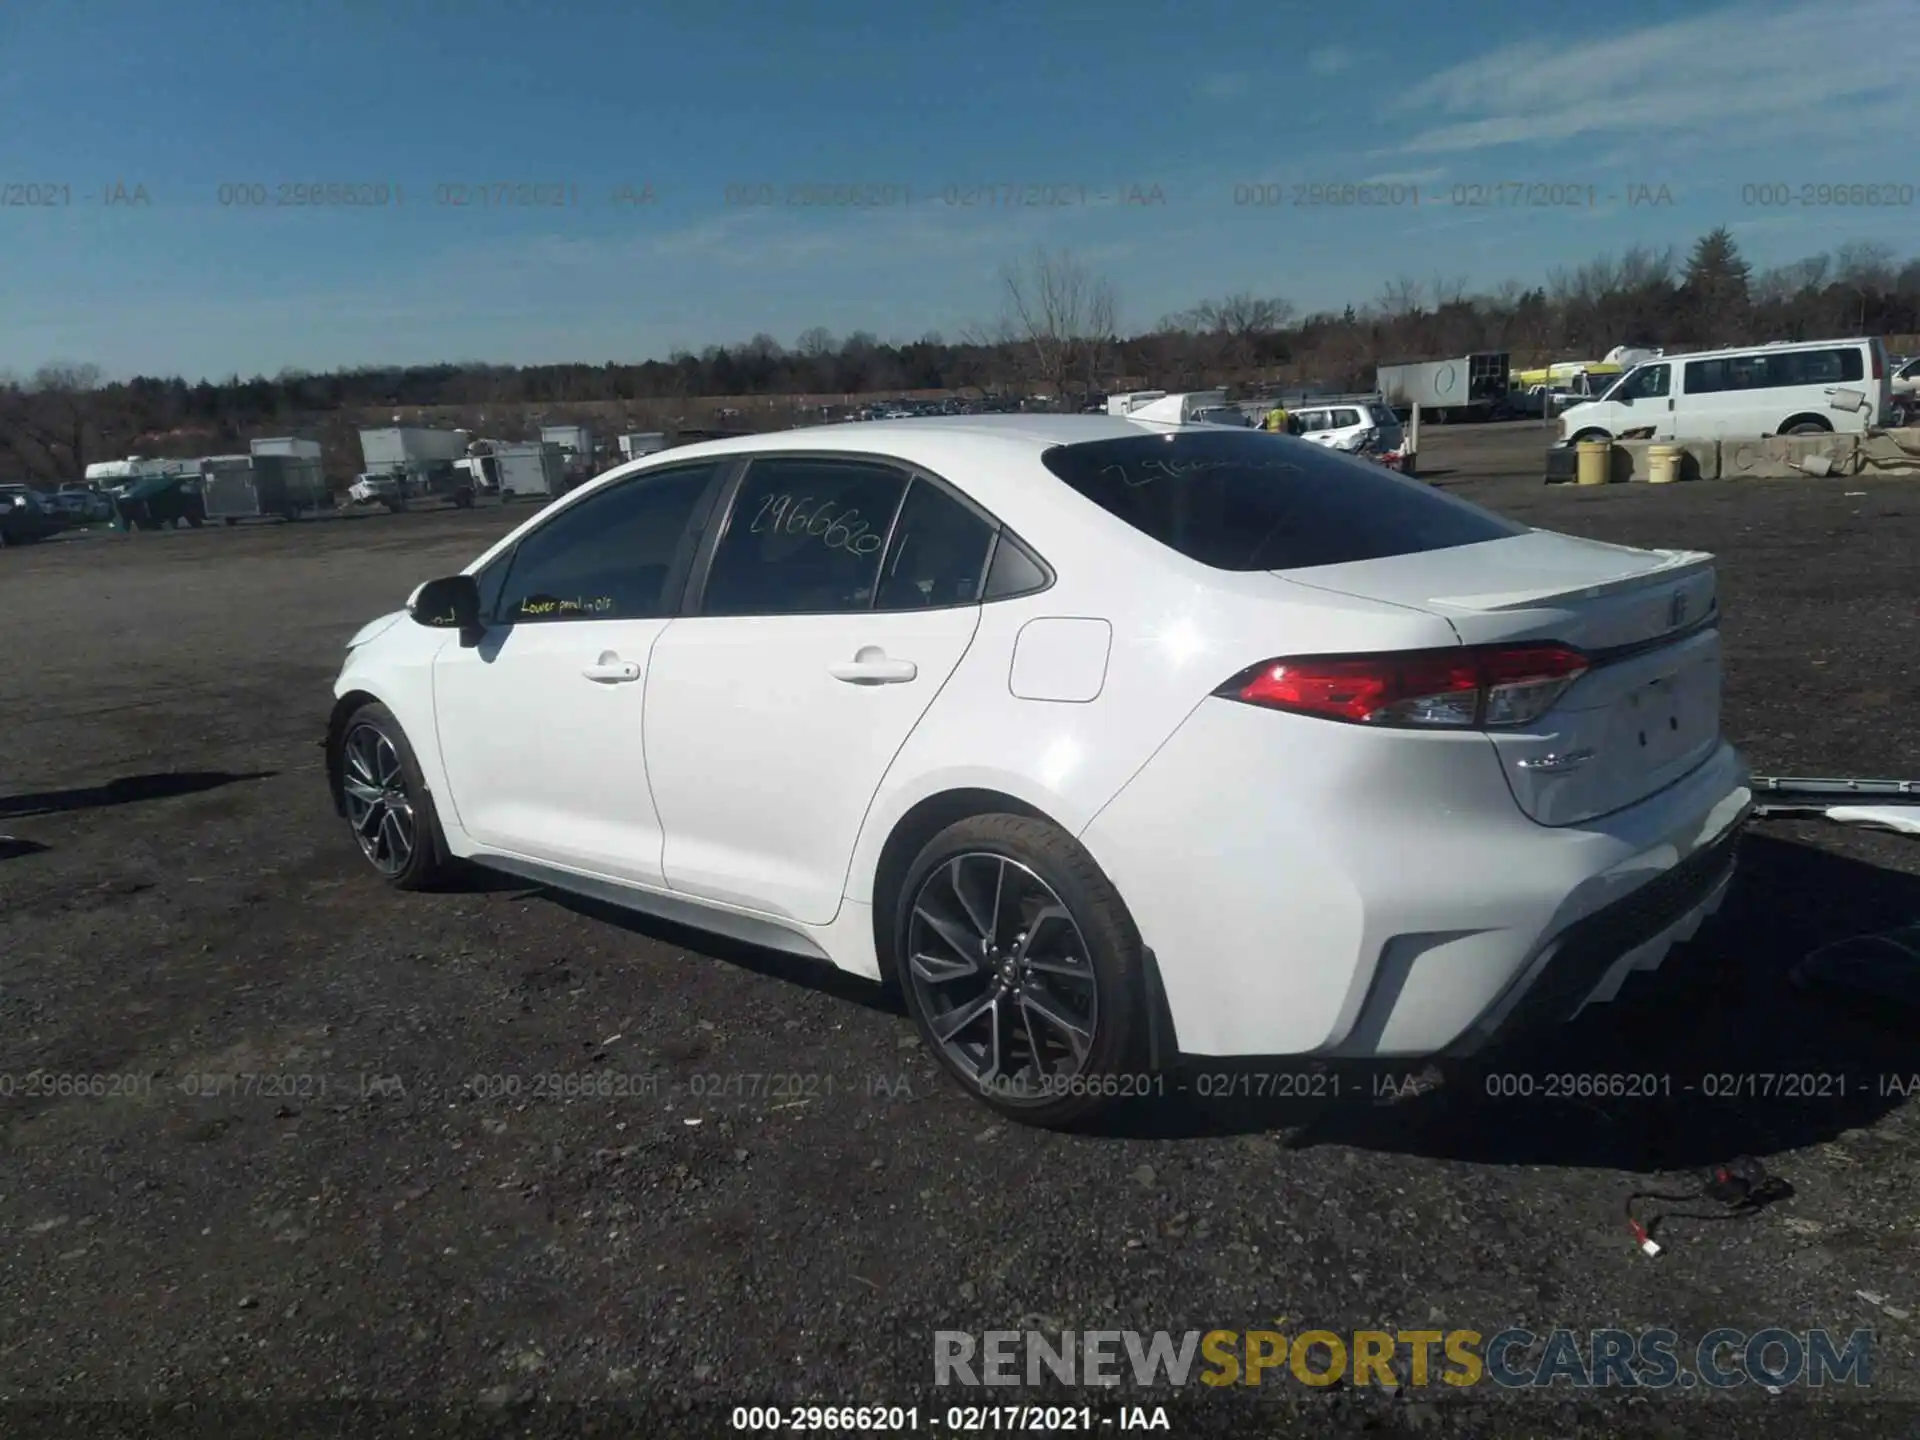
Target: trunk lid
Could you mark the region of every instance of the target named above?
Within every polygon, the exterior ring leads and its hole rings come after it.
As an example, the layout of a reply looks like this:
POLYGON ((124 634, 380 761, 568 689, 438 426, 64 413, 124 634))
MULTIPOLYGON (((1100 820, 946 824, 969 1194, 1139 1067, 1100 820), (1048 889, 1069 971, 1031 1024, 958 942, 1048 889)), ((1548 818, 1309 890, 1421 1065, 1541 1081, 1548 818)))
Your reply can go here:
POLYGON ((1703 552, 1635 549, 1540 530, 1510 538, 1393 558, 1283 572, 1290 582, 1402 606, 1446 619, 1465 645, 1553 639, 1585 650, 1594 665, 1545 717, 1526 728, 1490 733, 1517 804, 1533 820, 1548 826, 1574 825, 1635 804, 1681 779, 1713 754, 1719 745, 1722 670, 1714 557, 1703 552))

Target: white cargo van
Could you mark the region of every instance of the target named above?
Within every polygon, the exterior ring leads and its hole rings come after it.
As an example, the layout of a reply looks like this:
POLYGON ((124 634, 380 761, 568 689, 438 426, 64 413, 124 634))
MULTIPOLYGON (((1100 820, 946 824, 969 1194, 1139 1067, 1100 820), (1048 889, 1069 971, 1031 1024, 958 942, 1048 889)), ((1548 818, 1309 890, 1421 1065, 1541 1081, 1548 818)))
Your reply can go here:
POLYGON ((1886 352, 1877 337, 1795 342, 1653 357, 1635 365, 1596 400, 1568 408, 1561 417, 1562 441, 1629 438, 1679 441, 1754 438, 1773 434, 1858 433, 1891 420, 1891 392, 1886 352))

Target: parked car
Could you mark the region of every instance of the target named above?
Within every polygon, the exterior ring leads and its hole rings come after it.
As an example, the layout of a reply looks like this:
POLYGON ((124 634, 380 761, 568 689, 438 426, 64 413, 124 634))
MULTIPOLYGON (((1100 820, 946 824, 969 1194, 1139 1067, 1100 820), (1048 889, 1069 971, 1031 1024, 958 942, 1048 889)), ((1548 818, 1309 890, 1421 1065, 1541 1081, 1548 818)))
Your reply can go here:
POLYGON ((1403 433, 1401 423, 1393 410, 1383 402, 1345 402, 1329 405, 1310 404, 1289 412, 1293 433, 1313 443, 1348 453, 1369 449, 1391 452, 1400 449, 1403 433))
POLYGON ((350 639, 324 741, 333 800, 373 871, 402 890, 438 884, 464 860, 896 982, 931 1053, 985 1103, 1025 1121, 1065 1125, 1192 1057, 1454 1055, 1615 996, 1629 972, 1652 967, 1721 903, 1750 796, 1744 763, 1720 733, 1721 644, 1711 555, 1638 550, 1533 529, 1362 461, 1289 437, 1109 417, 1027 416, 788 431, 690 447, 620 466, 521 525, 457 575, 431 580, 350 639))
POLYGON ((62 530, 63 522, 38 491, 24 484, 0 484, 0 545, 9 546, 29 543, 46 538, 62 530))
POLYGON ((200 477, 185 472, 148 476, 125 488, 115 502, 117 511, 130 529, 153 530, 185 524, 198 529, 206 522, 200 477))
POLYGON ((1798 343, 1782 343, 1658 357, 1634 366, 1595 401, 1571 406, 1561 414, 1562 443, 1594 439, 1712 440, 1750 438, 1780 434, 1858 433, 1893 420, 1892 390, 1885 350, 1878 337, 1798 343))
POLYGON ((1253 422, 1241 407, 1234 405, 1224 405, 1205 408, 1198 411, 1191 417, 1193 422, 1247 428, 1252 426, 1253 422))
POLYGON ((1905 359, 1895 356, 1890 362, 1892 373, 1890 382, 1891 394, 1891 420, 1893 424, 1905 426, 1920 418, 1920 359, 1905 359))
POLYGON ((68 482, 60 487, 58 495, 62 503, 83 523, 112 519, 114 512, 112 500, 99 488, 85 482, 68 482))

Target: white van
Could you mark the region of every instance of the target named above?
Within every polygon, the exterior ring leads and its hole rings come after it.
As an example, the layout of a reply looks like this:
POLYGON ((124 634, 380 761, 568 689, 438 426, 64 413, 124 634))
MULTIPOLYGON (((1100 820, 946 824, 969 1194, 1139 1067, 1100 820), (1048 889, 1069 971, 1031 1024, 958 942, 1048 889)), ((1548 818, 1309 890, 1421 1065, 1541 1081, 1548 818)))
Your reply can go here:
POLYGON ((1858 433, 1891 421, 1891 391, 1886 351, 1877 337, 1789 343, 1654 357, 1636 365, 1594 401, 1569 407, 1561 417, 1562 442, 1596 439, 1712 440, 1756 438, 1773 434, 1858 433))

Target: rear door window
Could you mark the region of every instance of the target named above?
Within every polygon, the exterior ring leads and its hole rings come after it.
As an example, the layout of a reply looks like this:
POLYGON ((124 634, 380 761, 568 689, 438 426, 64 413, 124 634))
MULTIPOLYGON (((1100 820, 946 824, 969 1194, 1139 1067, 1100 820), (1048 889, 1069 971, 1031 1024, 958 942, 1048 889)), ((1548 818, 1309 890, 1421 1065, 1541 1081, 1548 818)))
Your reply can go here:
POLYGON ((1216 432, 1121 438, 1052 448, 1042 458, 1048 470, 1087 500, 1168 548, 1212 568, 1230 571, 1286 570, 1414 554, 1525 534, 1527 527, 1374 465, 1310 447, 1296 447, 1278 456, 1270 439, 1216 432))
POLYGON ((994 527, 965 505, 924 478, 914 478, 894 526, 883 567, 875 609, 902 610, 979 603, 994 538, 994 527))

